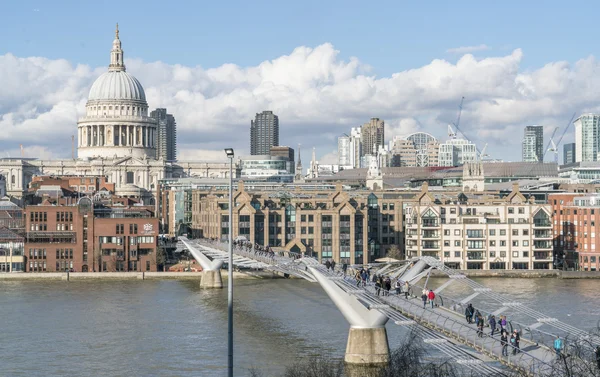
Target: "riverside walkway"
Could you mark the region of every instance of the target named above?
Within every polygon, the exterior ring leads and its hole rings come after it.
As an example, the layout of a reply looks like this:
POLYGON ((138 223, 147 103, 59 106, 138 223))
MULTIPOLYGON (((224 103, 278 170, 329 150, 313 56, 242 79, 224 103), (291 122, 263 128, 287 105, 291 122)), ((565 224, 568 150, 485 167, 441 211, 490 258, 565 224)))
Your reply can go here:
MULTIPOLYGON (((458 365, 475 371, 480 375, 496 376, 504 374, 503 366, 531 376, 556 376, 565 375, 566 364, 557 358, 551 342, 561 332, 569 332, 573 338, 570 344, 577 345, 577 339, 589 339, 584 331, 547 316, 475 282, 447 267, 435 259, 426 257, 413 259, 402 264, 384 265, 375 271, 410 283, 413 291, 408 299, 401 295, 392 294, 384 296, 376 294, 375 287, 372 283, 358 284, 352 276, 346 276, 341 270, 331 271, 313 258, 303 258, 293 253, 263 253, 236 246, 233 250, 238 259, 238 265, 247 268, 258 268, 276 271, 319 283, 351 324, 351 328, 346 355, 347 363, 352 349, 352 329, 373 327, 375 331, 389 320, 397 325, 406 327, 426 344, 436 348, 458 365), (496 315, 510 313, 515 316, 520 313, 522 318, 533 318, 532 324, 528 325, 523 322, 511 321, 508 330, 518 329, 521 336, 521 347, 513 355, 513 348, 509 343, 507 356, 503 356, 500 334, 490 335, 488 329, 480 336, 474 324, 467 324, 463 309, 465 304, 479 297, 487 306, 476 306, 483 315, 492 314, 496 315), (431 272, 434 268, 444 273, 449 279, 434 290, 437 294, 434 309, 428 303, 425 308, 419 297, 422 289, 426 286, 431 272), (444 295, 442 291, 452 283, 462 284, 472 289, 473 293, 464 298, 456 298, 444 295), (425 278, 425 283, 422 287, 418 283, 425 278)), ((194 239, 193 246, 211 258, 222 260, 227 257, 227 243, 194 239)), ((564 352, 570 357, 578 357, 568 346, 564 352)))

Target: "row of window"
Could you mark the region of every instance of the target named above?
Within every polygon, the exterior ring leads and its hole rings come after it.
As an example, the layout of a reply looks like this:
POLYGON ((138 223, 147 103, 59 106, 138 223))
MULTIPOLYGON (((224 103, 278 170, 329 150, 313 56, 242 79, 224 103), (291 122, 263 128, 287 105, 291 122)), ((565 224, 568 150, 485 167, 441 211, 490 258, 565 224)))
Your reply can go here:
POLYGON ((30 212, 30 222, 47 222, 47 212, 30 212))
MULTIPOLYGON (((138 262, 136 261, 130 261, 128 267, 128 271, 141 271, 141 264, 140 262, 139 268, 140 266, 140 270, 138 270, 138 262)), ((125 265, 126 265, 124 261, 116 261, 114 264, 114 269, 117 271, 125 271, 125 265)), ((105 271, 109 271, 108 266, 109 268, 109 262, 103 261, 102 264, 102 271, 107 272, 105 271)), ((151 265, 150 261, 146 261, 146 271, 150 271, 151 269, 151 265)))
MULTIPOLYGON (((489 251, 489 258, 496 258, 497 256, 504 259, 507 255, 507 251, 499 251, 498 253, 495 251, 489 251)), ((530 253, 527 251, 518 252, 520 251, 512 251, 512 257, 515 258, 523 257, 524 258, 528 258, 530 253)), ((485 259, 485 252, 478 252, 476 253, 466 252, 466 255, 469 256, 475 255, 479 258, 474 259, 485 259)), ((537 258, 542 259, 548 259, 550 254, 546 253, 534 253, 537 258)), ((462 251, 453 251, 454 258, 462 258, 462 251)), ((444 251, 444 258, 451 258, 451 251, 444 251)))
MULTIPOLYGON (((146 243, 155 244, 155 236, 135 236, 133 237, 129 237, 130 245, 136 245, 142 243, 146 243)), ((123 237, 107 236, 99 236, 100 244, 113 243, 119 245, 123 245, 123 237)))

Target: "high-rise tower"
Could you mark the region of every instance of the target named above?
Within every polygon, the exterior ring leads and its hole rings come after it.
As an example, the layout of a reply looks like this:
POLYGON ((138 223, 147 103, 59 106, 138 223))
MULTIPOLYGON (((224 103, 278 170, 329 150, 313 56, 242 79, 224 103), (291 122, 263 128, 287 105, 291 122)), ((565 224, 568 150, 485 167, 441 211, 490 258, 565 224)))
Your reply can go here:
POLYGON ((376 155, 379 147, 384 145, 385 140, 384 135, 384 121, 377 118, 371 118, 371 120, 363 125, 361 129, 362 149, 362 155, 376 155))
POLYGON ((522 161, 527 162, 543 162, 544 149, 543 140, 543 126, 534 125, 532 126, 526 126, 524 130, 524 137, 522 143, 522 161))
POLYGON ((255 120, 251 121, 250 138, 250 149, 251 155, 269 155, 272 146, 279 146, 279 123, 278 116, 271 111, 264 111, 261 113, 256 113, 255 120))
POLYGON ((176 161, 176 124, 174 116, 172 114, 168 114, 166 108, 158 108, 149 114, 149 115, 157 121, 157 138, 156 142, 157 150, 157 159, 163 159, 167 161, 176 161))

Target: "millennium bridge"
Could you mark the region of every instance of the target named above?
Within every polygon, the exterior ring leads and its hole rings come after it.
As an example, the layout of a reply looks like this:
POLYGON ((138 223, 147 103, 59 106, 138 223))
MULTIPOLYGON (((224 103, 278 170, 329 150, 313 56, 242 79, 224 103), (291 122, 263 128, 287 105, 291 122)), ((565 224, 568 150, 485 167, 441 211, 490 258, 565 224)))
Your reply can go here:
MULTIPOLYGON (((583 367, 592 370, 596 366, 590 364, 584 356, 594 354, 594 344, 600 344, 600 338, 529 307, 524 303, 516 301, 508 295, 499 293, 474 281, 432 257, 420 257, 396 263, 379 264, 376 273, 409 283, 410 289, 408 297, 403 294, 378 295, 373 284, 358 284, 354 276, 357 266, 347 271, 329 269, 314 259, 290 252, 263 252, 234 244, 233 266, 239 271, 251 273, 258 270, 267 271, 303 279, 320 285, 350 325, 345 357, 347 364, 370 366, 388 363, 390 354, 385 324, 391 321, 395 325, 404 327, 422 339, 423 343, 435 348, 458 366, 476 371, 477 375, 495 376, 505 374, 507 369, 529 376, 553 376, 572 375, 572 363, 563 362, 568 357, 578 360, 583 367), (503 355, 500 335, 491 336, 488 332, 479 333, 475 325, 467 323, 464 313, 467 305, 473 301, 483 317, 504 315, 511 319, 506 326, 509 334, 518 329, 521 341, 518 351, 509 342, 507 355, 503 355), (437 270, 436 278, 442 277, 446 280, 435 289, 434 308, 423 304, 420 297, 427 284, 433 270, 437 270), (449 285, 461 285, 468 294, 464 297, 452 297, 443 292, 449 285), (558 358, 552 344, 557 337, 561 337, 565 346, 563 351, 564 359, 558 358)), ((223 288, 220 272, 229 255, 227 243, 202 239, 192 240, 180 236, 177 249, 187 249, 201 266, 203 273, 200 285, 204 288, 223 288)))

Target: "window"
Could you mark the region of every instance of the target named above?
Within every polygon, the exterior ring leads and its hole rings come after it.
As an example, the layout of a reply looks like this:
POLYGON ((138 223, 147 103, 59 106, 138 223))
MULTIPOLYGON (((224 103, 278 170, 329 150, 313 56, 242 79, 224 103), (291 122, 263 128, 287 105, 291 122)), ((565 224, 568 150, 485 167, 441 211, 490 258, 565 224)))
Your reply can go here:
POLYGON ((118 234, 124 234, 124 224, 116 224, 116 229, 115 233, 118 234))
POLYGON ((450 245, 450 241, 444 241, 444 245, 445 247, 449 247, 450 245))
POLYGON ((513 251, 513 257, 516 258, 520 255, 519 254, 518 251, 513 251))
POLYGON ((513 229, 512 231, 512 235, 514 236, 518 236, 519 234, 519 233, 518 229, 513 229))
POLYGON ((496 241, 492 240, 490 241, 489 242, 489 246, 494 247, 496 246, 496 241))
POLYGON ((501 229, 500 232, 500 236, 506 236, 506 231, 505 229, 501 229))
POLYGON ((461 231, 457 229, 454 231, 454 235, 456 236, 460 236, 461 235, 461 231))
POLYGON ((490 229, 489 231, 489 235, 491 236, 495 236, 496 234, 496 230, 494 229, 490 229))
POLYGON ((518 214, 523 214, 525 213, 524 209, 525 210, 523 207, 519 207, 518 210, 518 214))
POLYGON ((506 256, 506 251, 501 251, 500 253, 500 257, 503 258, 507 257, 506 256))
POLYGON ((314 220, 314 216, 312 215, 308 215, 308 220, 309 222, 313 222, 314 220))
POLYGON ((529 257, 529 252, 527 251, 523 251, 523 257, 529 257))
POLYGON ((460 247, 461 245, 461 241, 455 241, 454 244, 455 247, 460 247))
POLYGON ((461 252, 459 251, 455 251, 454 255, 455 255, 456 258, 460 258, 461 256, 461 252))
POLYGON ((509 207, 508 210, 508 214, 514 214, 514 209, 513 207, 509 207))
POLYGON ((525 229, 522 231, 523 236, 528 236, 529 234, 529 230, 525 229))
POLYGON ((305 222, 306 220, 306 215, 301 215, 301 222, 305 222))
POLYGON ((450 256, 450 252, 444 252, 444 256, 445 258, 449 258, 450 256))
POLYGON ((506 241, 504 240, 500 240, 500 246, 506 246, 506 241))
POLYGON ((150 271, 150 261, 146 261, 146 271, 150 271))
POLYGON ((512 242, 512 246, 514 247, 518 247, 519 245, 519 241, 517 240, 513 240, 512 242))
POLYGON ((450 231, 449 229, 445 229, 444 232, 444 236, 450 236, 450 231))
POLYGON ((456 214, 456 208, 450 208, 450 214, 456 214))
POLYGON ((523 242, 523 246, 529 246, 529 241, 528 240, 524 240, 523 242))
POLYGON ((489 254, 490 258, 495 258, 495 251, 490 251, 489 254))

